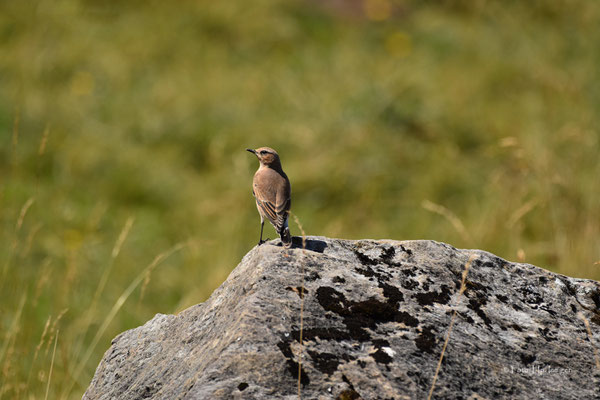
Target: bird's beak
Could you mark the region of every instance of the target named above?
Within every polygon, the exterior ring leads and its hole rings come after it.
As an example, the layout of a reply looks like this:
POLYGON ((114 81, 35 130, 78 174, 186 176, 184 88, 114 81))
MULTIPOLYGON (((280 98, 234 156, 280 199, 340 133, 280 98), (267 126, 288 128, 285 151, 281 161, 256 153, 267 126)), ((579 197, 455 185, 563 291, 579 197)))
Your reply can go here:
POLYGON ((252 149, 248 148, 247 147, 246 151, 250 152, 256 155, 256 151, 252 149))

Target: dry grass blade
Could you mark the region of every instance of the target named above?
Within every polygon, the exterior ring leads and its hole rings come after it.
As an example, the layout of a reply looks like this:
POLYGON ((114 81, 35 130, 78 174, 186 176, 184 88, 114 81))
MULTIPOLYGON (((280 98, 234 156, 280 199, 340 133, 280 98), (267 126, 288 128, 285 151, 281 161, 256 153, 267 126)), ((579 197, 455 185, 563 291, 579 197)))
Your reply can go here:
POLYGON ((125 241, 132 227, 134 222, 134 218, 130 216, 126 221, 125 224, 120 233, 111 252, 111 258, 110 262, 108 266, 103 273, 93 298, 92 303, 93 308, 97 302, 99 297, 103 290, 105 286, 115 261, 118 256, 125 241))
POLYGON ((44 327, 40 340, 39 344, 36 347, 34 355, 29 372, 25 388, 26 393, 28 391, 31 377, 39 352, 43 345, 45 340, 46 334, 48 333, 48 329, 50 325, 51 319, 51 315, 49 315, 44 327))
POLYGON ((289 212, 294 218, 295 222, 302 234, 302 254, 303 256, 301 260, 301 286, 300 299, 301 303, 300 312, 300 323, 299 342, 300 348, 298 358, 298 368, 297 391, 298 399, 301 399, 301 380, 302 364, 303 342, 303 321, 304 299, 304 264, 303 260, 305 252, 306 246, 306 234, 297 216, 289 212))
POLYGON ((64 308, 59 314, 53 323, 49 331, 49 339, 47 343, 47 347, 45 351, 45 356, 47 356, 49 349, 49 347, 54 337, 55 332, 58 332, 57 328, 58 324, 62 318, 66 313, 68 310, 68 308, 64 308))
POLYGON ((15 117, 13 125, 13 131, 11 145, 12 143, 12 149, 13 163, 16 163, 16 150, 18 143, 19 136, 20 116, 21 112, 20 111, 20 107, 17 107, 17 109, 15 113, 15 117))
POLYGON ((24 293, 21 298, 16 312, 12 322, 11 326, 5 336, 4 341, 0 350, 0 362, 3 361, 8 362, 8 360, 4 360, 8 350, 13 339, 16 335, 19 329, 19 323, 26 299, 26 294, 24 293))
POLYGON ((26 240, 25 241, 23 251, 23 255, 27 255, 31 250, 34 242, 35 237, 42 227, 42 223, 36 223, 32 228, 27 236, 26 240))
POLYGON ((48 123, 43 131, 38 150, 38 156, 36 165, 35 176, 35 192, 37 196, 39 189, 40 179, 42 168, 42 160, 46 149, 49 133, 50 131, 48 123))
POLYGON ((578 316, 583 322, 586 328, 588 339, 593 349, 596 366, 600 372, 600 358, 599 356, 597 347, 594 345, 592 332, 591 329, 589 322, 585 316, 584 317, 583 313, 579 312, 578 316))
POLYGON ((471 237, 464 225, 458 217, 451 211, 445 207, 441 205, 432 202, 428 200, 424 200, 421 205, 425 209, 440 215, 446 218, 460 235, 465 242, 469 243, 473 242, 471 237))
POLYGON ((533 210, 539 203, 539 199, 535 199, 527 202, 516 210, 510 217, 507 222, 507 227, 511 228, 522 218, 527 214, 533 210))
POLYGON ((44 399, 47 400, 48 398, 49 390, 52 376, 53 368, 55 357, 58 338, 59 332, 61 331, 57 331, 57 333, 55 337, 54 345, 51 362, 46 390, 44 399))
POLYGON ((47 332, 48 334, 48 329, 50 325, 51 319, 51 315, 50 315, 47 320, 42 334, 40 340, 39 344, 36 347, 34 355, 33 361, 34 363, 37 358, 38 354, 44 343, 47 332))
POLYGON ((47 144, 49 134, 50 130, 48 125, 46 125, 46 126, 42 135, 42 136, 38 150, 38 155, 40 156, 44 155, 47 144))
MULTIPOLYGON (((454 310, 452 315, 448 329, 446 335, 442 350, 436 369, 430 390, 428 396, 428 400, 430 400, 432 396, 443 359, 449 340, 450 335, 453 327, 457 312, 454 310)), ((466 289, 465 283, 471 264, 477 257, 474 253, 469 258, 465 265, 462 275, 461 288, 460 286, 459 295, 456 301, 458 301, 466 289)))
POLYGON ((302 247, 304 251, 306 248, 306 234, 297 216, 290 211, 289 212, 293 217, 295 222, 302 234, 302 247))
POLYGON ((147 288, 150 282, 151 278, 151 271, 148 271, 145 277, 142 285, 140 291, 140 295, 138 301, 138 307, 140 306, 145 294, 147 288))
POLYGON ((20 212, 19 217, 16 224, 16 232, 19 232, 22 226, 25 217, 29 209, 34 202, 35 201, 33 197, 30 197, 23 206, 20 212))
POLYGON ((2 271, 2 275, 0 281, 0 288, 5 280, 5 276, 7 272, 10 267, 13 257, 19 242, 18 235, 20 231, 24 221, 26 215, 29 209, 34 202, 35 198, 30 197, 21 208, 15 227, 14 235, 7 259, 5 263, 2 271))

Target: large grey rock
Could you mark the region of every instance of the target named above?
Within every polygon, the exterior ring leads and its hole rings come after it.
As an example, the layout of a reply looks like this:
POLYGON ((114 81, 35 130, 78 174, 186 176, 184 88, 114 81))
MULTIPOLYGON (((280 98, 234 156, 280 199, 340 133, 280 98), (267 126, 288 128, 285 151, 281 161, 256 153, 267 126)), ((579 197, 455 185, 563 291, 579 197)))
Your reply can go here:
POLYGON ((351 241, 309 236, 306 250, 300 249, 298 237, 292 250, 282 249, 278 240, 253 249, 205 303, 196 305, 176 315, 158 315, 143 326, 117 336, 103 358, 83 399, 296 399, 299 354, 302 350, 301 389, 304 399, 427 399, 454 310, 456 314, 433 394, 435 399, 480 398, 562 399, 600 399, 600 368, 597 351, 600 342, 600 284, 594 281, 569 278, 526 264, 511 263, 481 250, 458 250, 446 244, 429 241, 351 241), (464 293, 460 293, 462 274, 470 255, 476 256, 469 269, 464 293), (299 346, 302 285, 304 285, 303 346, 299 346))

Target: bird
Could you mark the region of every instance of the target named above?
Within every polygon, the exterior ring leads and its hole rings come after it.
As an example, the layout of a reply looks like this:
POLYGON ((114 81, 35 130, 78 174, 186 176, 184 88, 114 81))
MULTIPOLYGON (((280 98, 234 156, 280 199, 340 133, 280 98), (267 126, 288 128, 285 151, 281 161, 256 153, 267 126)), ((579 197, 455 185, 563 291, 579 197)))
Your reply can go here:
POLYGON ((260 165, 253 178, 252 192, 255 198, 257 207, 261 221, 261 229, 258 245, 264 244, 262 238, 265 218, 271 223, 280 237, 284 247, 289 248, 292 243, 291 236, 288 224, 289 211, 291 206, 291 187, 289 179, 282 168, 280 159, 278 154, 274 149, 267 147, 262 147, 255 149, 246 149, 257 157, 260 165))

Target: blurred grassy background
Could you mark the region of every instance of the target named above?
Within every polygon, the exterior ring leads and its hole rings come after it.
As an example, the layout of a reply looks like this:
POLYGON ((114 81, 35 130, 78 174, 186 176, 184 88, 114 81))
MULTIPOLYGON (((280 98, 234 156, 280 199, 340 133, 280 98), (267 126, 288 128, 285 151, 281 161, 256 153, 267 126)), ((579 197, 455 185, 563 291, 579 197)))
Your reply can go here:
POLYGON ((510 260, 526 261, 571 276, 600 279, 600 132, 599 27, 600 5, 592 1, 456 1, 366 0, 318 2, 296 0, 140 2, 58 0, 60 1, 0 2, 0 399, 80 398, 111 339, 119 332, 142 324, 156 313, 173 313, 206 299, 258 240, 259 220, 249 186, 258 161, 243 149, 268 145, 278 150, 293 187, 293 208, 308 234, 348 238, 432 239, 463 247, 484 249, 510 260))

